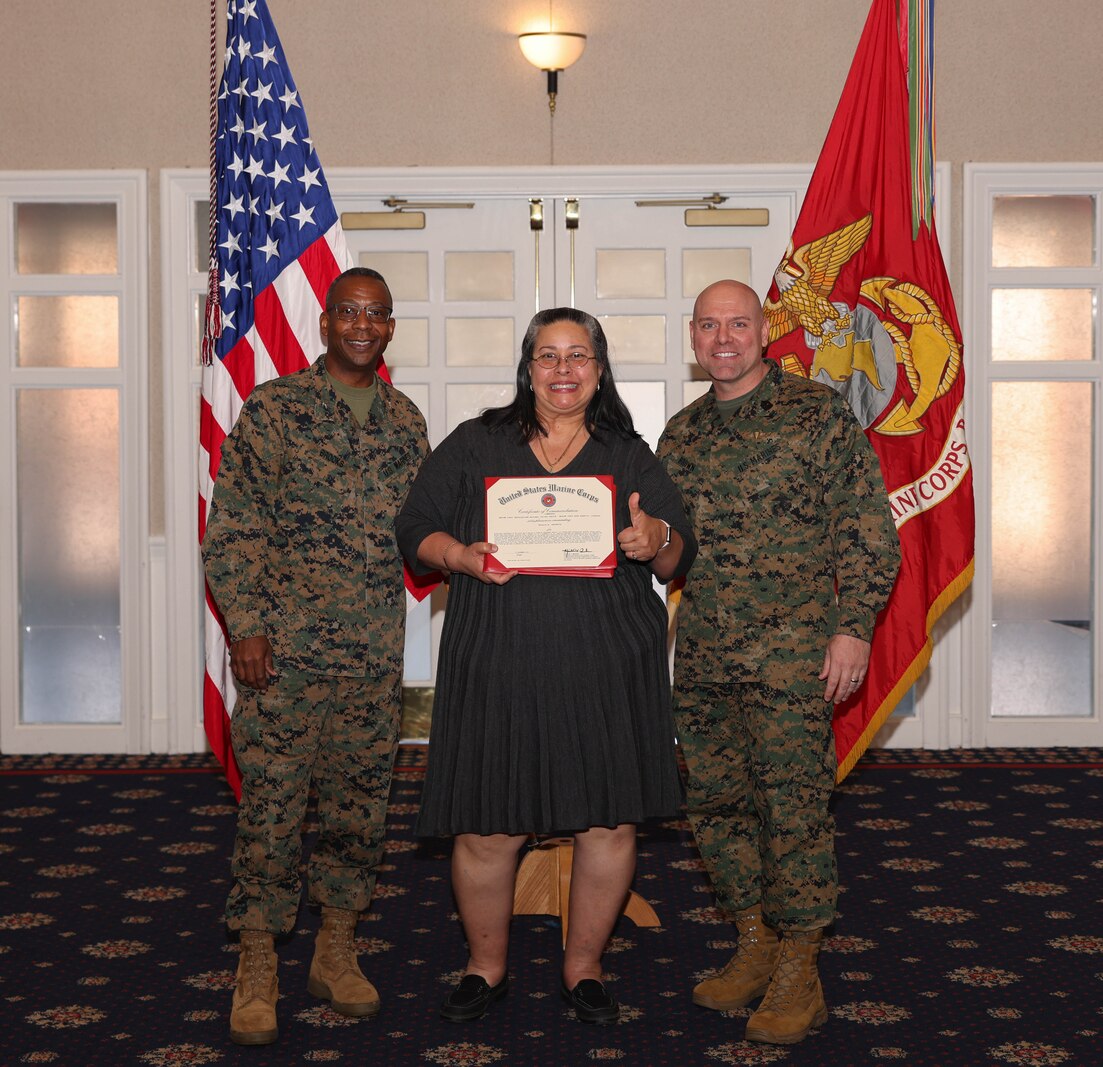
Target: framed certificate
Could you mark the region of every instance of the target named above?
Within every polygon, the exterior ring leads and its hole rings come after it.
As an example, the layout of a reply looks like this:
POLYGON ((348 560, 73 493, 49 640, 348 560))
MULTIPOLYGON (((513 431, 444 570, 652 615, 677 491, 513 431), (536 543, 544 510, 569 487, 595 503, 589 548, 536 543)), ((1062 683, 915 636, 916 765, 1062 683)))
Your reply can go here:
POLYGON ((616 567, 615 509, 616 491, 612 475, 560 478, 550 474, 538 478, 486 477, 486 540, 498 546, 498 551, 483 558, 485 571, 517 570, 524 573, 587 577, 612 577, 616 567))

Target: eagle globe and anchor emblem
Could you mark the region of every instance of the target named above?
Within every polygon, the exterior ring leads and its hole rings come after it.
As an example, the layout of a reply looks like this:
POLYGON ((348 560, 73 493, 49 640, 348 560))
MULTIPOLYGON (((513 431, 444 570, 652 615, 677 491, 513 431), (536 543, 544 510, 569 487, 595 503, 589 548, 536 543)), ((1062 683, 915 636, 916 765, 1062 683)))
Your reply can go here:
POLYGON ((810 364, 793 351, 779 356, 782 369, 822 382, 845 397, 864 429, 885 435, 900 436, 922 433, 922 417, 931 404, 951 388, 961 368, 961 346, 935 300, 920 285, 890 277, 864 279, 859 294, 866 300, 853 307, 830 299, 839 272, 866 242, 873 224, 871 213, 795 250, 791 242, 775 275, 778 297, 764 303, 769 345, 802 328, 804 343, 811 355, 810 364), (886 411, 897 390, 897 363, 903 367, 910 396, 901 397, 886 411))

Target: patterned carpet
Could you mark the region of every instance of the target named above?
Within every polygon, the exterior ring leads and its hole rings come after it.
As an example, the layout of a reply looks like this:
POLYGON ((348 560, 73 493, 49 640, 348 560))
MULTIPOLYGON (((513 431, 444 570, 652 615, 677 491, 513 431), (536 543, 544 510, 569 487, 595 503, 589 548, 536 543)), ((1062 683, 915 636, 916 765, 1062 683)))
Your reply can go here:
POLYGON ((790 1048, 747 1044, 741 1038, 746 1010, 724 1015, 693 1007, 688 993, 694 982, 732 953, 732 930, 716 913, 684 820, 642 826, 637 890, 656 907, 662 926, 642 929, 623 919, 605 960, 609 980, 625 1007, 619 1026, 595 1029, 573 1021, 558 995, 559 930, 554 920, 527 915, 514 920, 511 994, 480 1022, 457 1026, 438 1019, 436 1007, 465 957, 449 891, 446 844, 412 838, 424 749, 406 747, 391 794, 387 862, 372 913, 360 926, 362 963, 383 994, 384 1010, 375 1020, 349 1021, 306 994, 305 981, 317 916, 304 908, 297 932, 281 950, 280 1043, 264 1048, 238 1049, 226 1037, 235 956, 220 926, 236 808, 220 776, 205 757, 0 757, 0 1064, 124 1065, 142 1064, 571 1065, 613 1061, 634 1067, 710 1067, 717 1064, 856 1065, 1097 1065, 1103 1059, 1103 751, 1066 749, 969 752, 878 752, 867 755, 836 795, 842 887, 838 922, 820 960, 831 1019, 822 1030, 790 1048))

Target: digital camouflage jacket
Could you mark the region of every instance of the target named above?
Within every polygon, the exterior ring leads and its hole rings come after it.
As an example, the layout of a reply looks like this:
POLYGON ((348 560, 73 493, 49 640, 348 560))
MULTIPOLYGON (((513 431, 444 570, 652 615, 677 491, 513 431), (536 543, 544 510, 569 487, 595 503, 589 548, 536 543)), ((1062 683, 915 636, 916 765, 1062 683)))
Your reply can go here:
POLYGON ((226 438, 202 549, 208 583, 226 620, 231 640, 264 634, 272 642, 275 664, 327 675, 374 676, 401 669, 406 608, 401 559, 395 538, 394 520, 428 448, 424 420, 412 401, 381 380, 367 423, 361 428, 327 381, 322 357, 312 367, 259 385, 249 397, 231 434, 226 438))
POLYGON ((687 681, 738 681, 793 671, 796 659, 821 659, 828 639, 837 632, 870 640, 876 616, 888 600, 899 565, 899 545, 876 455, 845 401, 827 387, 785 372, 771 361, 766 378, 728 420, 719 413, 711 390, 670 419, 656 451, 682 495, 699 543, 699 555, 687 579, 678 610, 676 673, 687 681))

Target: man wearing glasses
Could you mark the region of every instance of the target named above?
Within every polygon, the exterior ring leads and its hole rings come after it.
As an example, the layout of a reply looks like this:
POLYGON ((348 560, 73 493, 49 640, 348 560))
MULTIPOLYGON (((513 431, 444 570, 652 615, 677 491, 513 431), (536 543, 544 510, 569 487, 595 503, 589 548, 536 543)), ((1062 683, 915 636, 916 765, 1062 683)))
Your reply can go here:
POLYGON ((399 724, 405 605, 402 564, 395 540, 393 521, 428 447, 424 420, 412 402, 377 377, 375 370, 394 333, 391 293, 380 273, 353 267, 331 284, 319 322, 327 352, 309 368, 257 386, 225 442, 203 549, 207 580, 228 625, 231 669, 240 688, 230 732, 243 783, 225 922, 242 944, 229 1036, 238 1044, 268 1044, 278 1037, 275 940, 293 931, 300 900, 301 825, 313 781, 320 830, 307 867, 308 900, 322 912, 307 989, 346 1016, 367 1017, 379 1011, 380 997, 356 964, 355 925, 370 902, 383 849, 384 820, 399 724))

